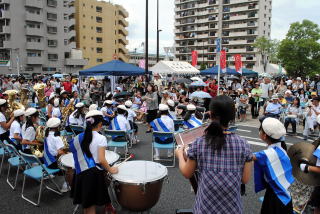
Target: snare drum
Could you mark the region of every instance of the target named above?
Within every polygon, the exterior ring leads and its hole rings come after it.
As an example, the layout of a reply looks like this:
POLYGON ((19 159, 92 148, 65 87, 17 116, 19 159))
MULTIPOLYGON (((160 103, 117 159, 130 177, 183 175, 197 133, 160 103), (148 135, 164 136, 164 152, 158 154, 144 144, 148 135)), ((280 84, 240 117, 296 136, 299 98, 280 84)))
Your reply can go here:
POLYGON ((114 181, 113 183, 116 196, 118 202, 122 207, 131 211, 145 211, 151 209, 158 201, 160 197, 162 186, 164 180, 167 176, 168 172, 166 167, 160 164, 155 162, 145 161, 130 161, 119 165, 119 170, 118 174, 113 174, 112 176, 114 181))

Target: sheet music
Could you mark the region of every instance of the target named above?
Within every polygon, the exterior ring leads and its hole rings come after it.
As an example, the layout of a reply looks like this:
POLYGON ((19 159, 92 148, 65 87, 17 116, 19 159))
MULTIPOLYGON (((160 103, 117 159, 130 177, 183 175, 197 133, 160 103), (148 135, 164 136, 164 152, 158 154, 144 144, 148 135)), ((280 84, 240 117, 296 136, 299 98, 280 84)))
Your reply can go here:
POLYGON ((199 127, 185 131, 185 132, 175 134, 174 136, 177 144, 182 146, 187 145, 192 143, 199 137, 203 136, 204 134, 205 129, 207 128, 209 124, 207 123, 199 127))

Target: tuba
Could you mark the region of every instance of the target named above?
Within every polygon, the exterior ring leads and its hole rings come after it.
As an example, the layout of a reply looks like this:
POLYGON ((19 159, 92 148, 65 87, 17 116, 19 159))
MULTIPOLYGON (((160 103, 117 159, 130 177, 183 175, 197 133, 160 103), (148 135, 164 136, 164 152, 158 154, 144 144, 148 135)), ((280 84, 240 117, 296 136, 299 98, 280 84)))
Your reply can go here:
POLYGON ((76 100, 72 99, 71 99, 69 104, 68 105, 68 106, 62 108, 61 114, 62 116, 62 124, 64 124, 68 119, 68 118, 74 110, 74 101, 76 100))
POLYGON ((26 88, 21 88, 20 95, 20 101, 23 106, 27 106, 28 102, 28 94, 29 90, 26 88))
MULTIPOLYGON (((36 138, 35 138, 37 142, 42 144, 44 143, 45 133, 45 126, 38 126, 36 129, 36 138)), ((31 150, 32 154, 38 157, 38 158, 42 158, 43 156, 43 145, 39 146, 40 145, 33 145, 35 146, 31 146, 31 150)))
POLYGON ((41 83, 40 84, 36 84, 33 88, 36 93, 39 105, 40 108, 44 108, 46 106, 45 95, 45 89, 46 85, 41 83))
POLYGON ((16 100, 16 96, 18 93, 18 91, 14 90, 8 90, 4 92, 8 95, 8 108, 6 112, 7 116, 11 117, 9 116, 16 110, 21 109, 25 110, 25 108, 22 104, 15 101, 16 100))

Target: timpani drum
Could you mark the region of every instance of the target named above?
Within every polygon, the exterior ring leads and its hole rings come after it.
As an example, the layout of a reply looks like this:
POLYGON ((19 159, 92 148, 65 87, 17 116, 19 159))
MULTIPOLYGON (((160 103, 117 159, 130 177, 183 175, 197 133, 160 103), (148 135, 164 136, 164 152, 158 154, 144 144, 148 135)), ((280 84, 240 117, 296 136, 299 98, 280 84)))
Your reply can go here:
POLYGON ((118 166, 119 172, 112 175, 113 179, 113 184, 115 192, 116 197, 118 202, 122 207, 131 211, 136 211, 140 212, 150 210, 158 201, 160 197, 162 186, 164 180, 167 176, 168 172, 166 167, 158 163, 149 161, 130 161, 123 163, 118 166))

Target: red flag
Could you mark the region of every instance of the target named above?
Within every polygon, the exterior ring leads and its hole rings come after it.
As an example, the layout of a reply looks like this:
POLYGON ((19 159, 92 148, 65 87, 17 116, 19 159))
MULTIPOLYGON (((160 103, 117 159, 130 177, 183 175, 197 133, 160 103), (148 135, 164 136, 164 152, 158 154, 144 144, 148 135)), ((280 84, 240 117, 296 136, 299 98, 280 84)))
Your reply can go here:
POLYGON ((220 64, 221 70, 224 74, 226 71, 226 52, 225 50, 221 50, 220 55, 220 64))
POLYGON ((196 67, 195 66, 197 65, 198 57, 198 52, 196 51, 192 51, 192 66, 196 67))
POLYGON ((234 56, 235 60, 235 67, 237 72, 241 74, 242 74, 242 62, 241 55, 239 54, 237 54, 234 56))

